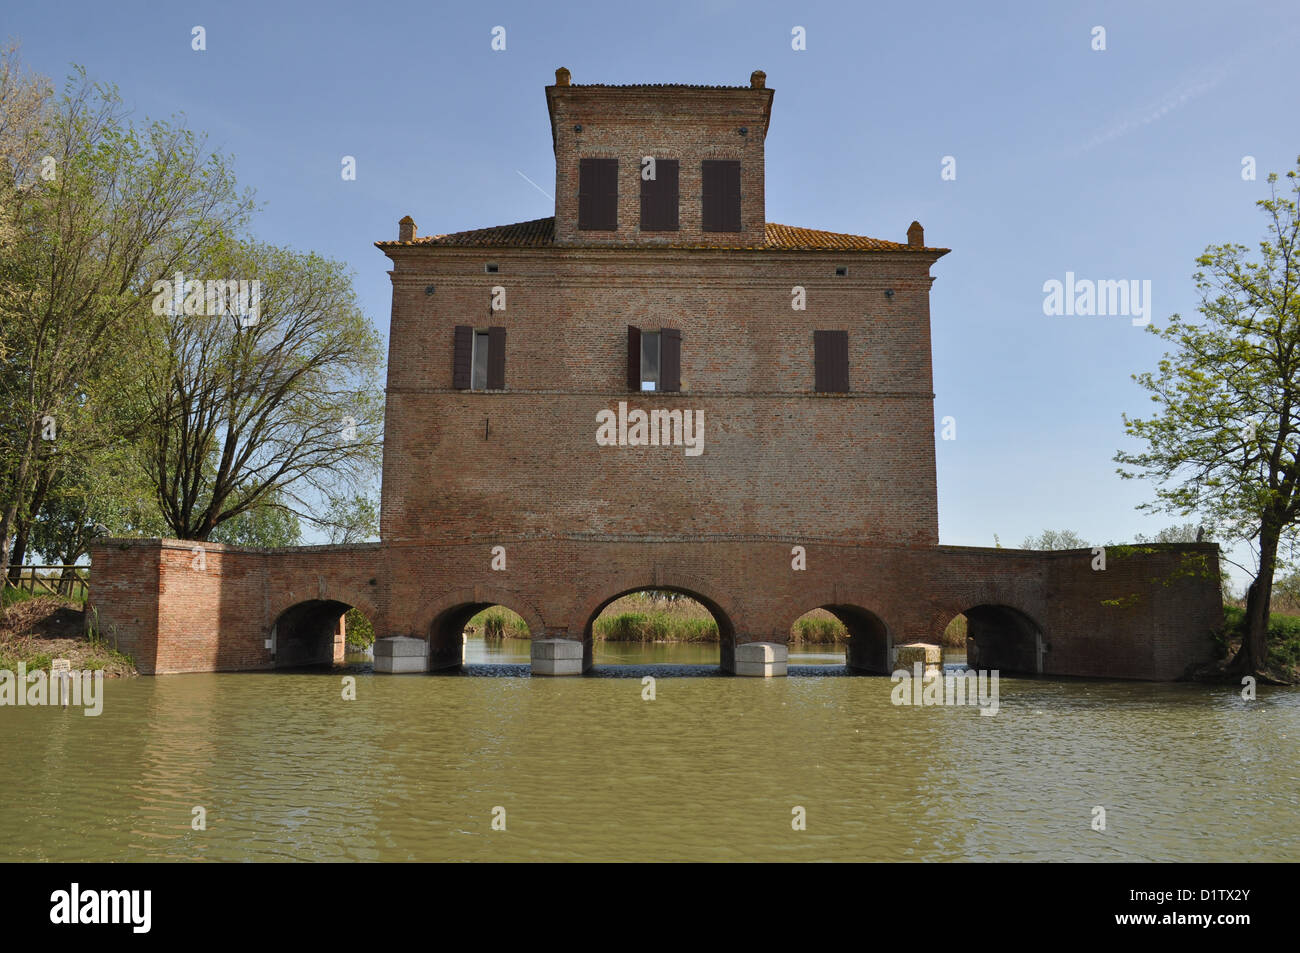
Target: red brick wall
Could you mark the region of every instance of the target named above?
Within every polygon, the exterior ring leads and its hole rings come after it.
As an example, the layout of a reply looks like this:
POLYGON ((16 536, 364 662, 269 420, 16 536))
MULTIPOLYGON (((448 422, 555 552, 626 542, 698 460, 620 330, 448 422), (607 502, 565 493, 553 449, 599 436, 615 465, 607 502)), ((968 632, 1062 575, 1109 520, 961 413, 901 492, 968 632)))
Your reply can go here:
POLYGON ((768 533, 905 543, 938 542, 928 302, 930 256, 905 253, 796 253, 644 250, 497 250, 397 248, 391 347, 386 421, 382 535, 387 540, 497 539, 548 532, 659 537, 768 533), (597 447, 596 413, 623 400, 633 407, 704 411, 704 454, 688 458, 681 448, 597 447), (627 325, 682 330, 682 392, 644 395, 626 392, 627 325), (472 394, 452 389, 452 329, 464 323, 507 328, 506 391, 472 394), (817 329, 848 329, 851 394, 813 394, 813 332, 817 329), (490 288, 506 288, 506 311, 489 314, 490 288), (807 310, 792 310, 791 287, 806 288, 807 310), (500 266, 497 274, 483 273, 488 261, 500 266))
POLYGON ((954 614, 985 604, 1017 610, 1042 630, 1044 672, 1163 679, 1210 655, 1209 630, 1221 622, 1215 549, 1190 547, 1115 552, 1105 573, 1092 572, 1089 555, 938 547, 929 303, 931 252, 795 252, 764 249, 763 147, 772 92, 765 89, 627 89, 549 86, 556 150, 556 245, 513 249, 409 245, 386 247, 394 263, 381 529, 383 545, 256 551, 209 544, 199 571, 188 543, 104 540, 93 549, 93 604, 145 672, 263 669, 276 664, 264 642, 285 609, 313 599, 357 605, 372 618, 377 634, 431 638, 435 619, 456 617, 475 605, 501 603, 523 615, 535 634, 582 639, 599 607, 626 591, 678 587, 714 607, 735 641, 786 640, 791 623, 807 610, 831 604, 872 623, 894 643, 937 638, 954 614), (598 447, 596 413, 624 401, 632 408, 704 411, 704 454, 688 457, 682 447, 598 447), (627 394, 626 326, 682 330, 681 393, 627 394), (463 324, 507 329, 506 388, 499 393, 467 393, 452 389, 453 328, 463 324), (588 155, 620 158, 619 229, 615 233, 577 232, 577 162, 588 155), (680 160, 680 232, 639 232, 640 157, 649 154, 680 160), (700 160, 742 160, 742 233, 700 231, 700 160), (848 330, 850 394, 814 394, 813 331, 848 330), (1179 578, 1174 573, 1187 552, 1212 557, 1213 576, 1179 578), (793 545, 806 546, 808 570, 791 571, 793 545), (506 571, 489 568, 496 545, 506 547, 506 571), (505 288, 505 310, 489 311, 495 286, 505 288), (806 310, 791 308, 794 286, 806 291, 806 310))
POLYGON ((92 585, 88 602, 88 624, 97 627, 99 633, 109 644, 132 657, 141 672, 153 673, 158 634, 160 540, 98 540, 91 548, 92 585))
POLYGON ((1105 572, 1092 571, 1090 550, 1051 553, 947 547, 858 546, 813 540, 768 538, 690 542, 535 540, 506 543, 507 570, 494 572, 487 540, 441 546, 397 545, 257 551, 215 546, 206 552, 207 570, 193 570, 190 547, 174 541, 132 541, 126 551, 110 540, 93 550, 92 597, 102 625, 147 673, 273 668, 264 640, 284 609, 308 600, 328 599, 359 606, 374 622, 377 634, 431 638, 434 620, 455 607, 499 603, 523 615, 535 635, 584 640, 590 623, 604 605, 626 591, 677 587, 713 608, 735 641, 786 641, 793 620, 815 607, 848 606, 879 619, 893 644, 936 639, 955 614, 983 605, 1006 607, 1027 615, 1043 633, 1043 673, 1160 680, 1176 678, 1213 654, 1209 632, 1222 624, 1216 547, 1191 545, 1109 549, 1105 572), (791 545, 806 545, 807 570, 791 570, 791 545), (158 618, 156 646, 150 614, 158 618))
POLYGON ((765 231, 764 146, 772 91, 765 89, 635 89, 585 86, 547 87, 555 133, 556 181, 556 241, 590 244, 618 242, 713 244, 723 246, 762 246, 765 231), (578 229, 579 160, 583 158, 618 158, 618 231, 582 231, 578 229), (701 164, 704 159, 728 159, 741 161, 741 232, 703 232, 701 164), (644 156, 679 160, 679 230, 674 232, 640 231, 641 162, 644 156))
POLYGON ((308 547, 286 550, 254 550, 213 543, 190 543, 174 540, 103 540, 92 547, 92 605, 106 634, 116 636, 119 648, 132 656, 142 674, 266 669, 276 667, 272 652, 264 646, 277 619, 287 608, 308 600, 334 600, 360 608, 382 633, 385 622, 381 582, 386 574, 379 545, 308 547), (203 549, 202 569, 193 547, 203 549))

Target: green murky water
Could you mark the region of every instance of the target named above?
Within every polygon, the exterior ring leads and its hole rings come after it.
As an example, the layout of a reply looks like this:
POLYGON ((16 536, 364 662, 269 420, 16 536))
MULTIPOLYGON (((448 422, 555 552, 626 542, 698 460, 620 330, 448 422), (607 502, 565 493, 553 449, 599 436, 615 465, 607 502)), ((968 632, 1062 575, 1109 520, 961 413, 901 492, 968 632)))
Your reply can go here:
MULTIPOLYGON (((87 718, 77 710, 0 707, 0 765, 3 771, 0 860, 1185 860, 1300 860, 1300 690, 1263 690, 1252 704, 1225 688, 1090 681, 1000 680, 1000 713, 988 718, 973 708, 895 707, 888 678, 847 676, 841 664, 794 667, 785 679, 710 677, 717 653, 714 646, 614 646, 598 654, 596 672, 584 678, 529 678, 527 642, 471 643, 464 675, 381 677, 356 664, 357 700, 343 701, 341 672, 193 675, 109 681, 102 716, 87 718), (1091 830, 1094 806, 1106 809, 1106 831, 1091 830), (644 675, 655 676, 656 700, 642 700, 644 675), (190 828, 195 806, 206 809, 207 830, 190 828), (806 813, 806 830, 791 829, 796 806, 806 813)), ((796 662, 835 663, 840 656, 820 650, 796 662)))

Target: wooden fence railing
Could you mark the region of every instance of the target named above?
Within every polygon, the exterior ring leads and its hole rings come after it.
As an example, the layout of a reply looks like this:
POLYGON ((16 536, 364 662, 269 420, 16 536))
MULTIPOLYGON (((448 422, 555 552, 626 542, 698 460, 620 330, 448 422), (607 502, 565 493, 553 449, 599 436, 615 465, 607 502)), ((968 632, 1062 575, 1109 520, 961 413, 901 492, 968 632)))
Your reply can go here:
POLYGON ((56 565, 26 565, 10 567, 10 572, 3 577, 3 588, 29 592, 35 595, 60 595, 82 598, 86 596, 89 586, 89 567, 56 565))

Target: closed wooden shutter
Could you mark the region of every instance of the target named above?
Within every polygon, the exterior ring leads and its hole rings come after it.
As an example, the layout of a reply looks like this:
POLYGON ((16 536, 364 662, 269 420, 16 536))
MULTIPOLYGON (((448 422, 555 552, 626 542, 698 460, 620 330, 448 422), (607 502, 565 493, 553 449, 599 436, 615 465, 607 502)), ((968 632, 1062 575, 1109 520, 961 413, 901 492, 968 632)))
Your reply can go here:
POLYGON ((814 332, 814 349, 815 391, 820 392, 849 392, 849 384, 847 331, 837 330, 819 330, 814 332))
POLYGON ((655 178, 651 180, 641 178, 641 229, 647 231, 670 231, 679 229, 679 159, 656 159, 655 164, 655 178))
POLYGON ((578 226, 580 230, 617 230, 618 159, 586 158, 580 160, 579 193, 579 221, 578 226))
POLYGON ((490 390, 503 390, 505 386, 505 371, 506 329, 502 327, 489 327, 489 349, 486 387, 490 390))
POLYGON ((454 333, 453 364, 453 388, 470 390, 472 378, 471 374, 473 343, 473 328, 468 326, 456 326, 454 333))
POLYGON ((702 227, 704 231, 741 231, 740 160, 704 160, 702 164, 702 227))
POLYGON ((627 372, 628 390, 633 391, 641 391, 641 333, 638 327, 629 326, 627 342, 627 372))
POLYGON ((681 333, 679 329, 662 328, 660 332, 660 377, 659 390, 675 392, 681 389, 680 375, 681 333))

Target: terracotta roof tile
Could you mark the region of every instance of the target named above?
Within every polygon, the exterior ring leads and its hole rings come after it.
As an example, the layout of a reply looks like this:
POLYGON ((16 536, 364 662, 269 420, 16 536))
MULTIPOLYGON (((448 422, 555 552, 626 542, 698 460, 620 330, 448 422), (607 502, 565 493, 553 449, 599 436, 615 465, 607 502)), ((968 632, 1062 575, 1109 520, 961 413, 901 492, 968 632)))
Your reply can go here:
POLYGON ((585 84, 571 84, 559 88, 575 89, 590 88, 621 89, 697 89, 720 90, 744 90, 749 91, 755 88, 748 84, 742 85, 690 84, 674 83, 622 84, 607 84, 603 83, 585 84))
MULTIPOLYGON (((737 245, 723 246, 695 242, 667 243, 590 243, 590 247, 656 247, 705 249, 732 248, 807 251, 910 251, 944 252, 948 250, 929 247, 920 248, 903 243, 863 236, 790 226, 767 222, 765 229, 765 243, 760 246, 737 245)), ((419 237, 409 242, 383 241, 374 243, 381 248, 411 246, 502 247, 550 247, 554 245, 554 216, 529 221, 447 234, 419 237)), ((579 244, 564 247, 583 247, 579 244)))
POLYGON ((410 242, 379 242, 379 246, 390 245, 514 247, 539 247, 552 245, 554 238, 554 216, 530 221, 439 235, 419 237, 410 242))

